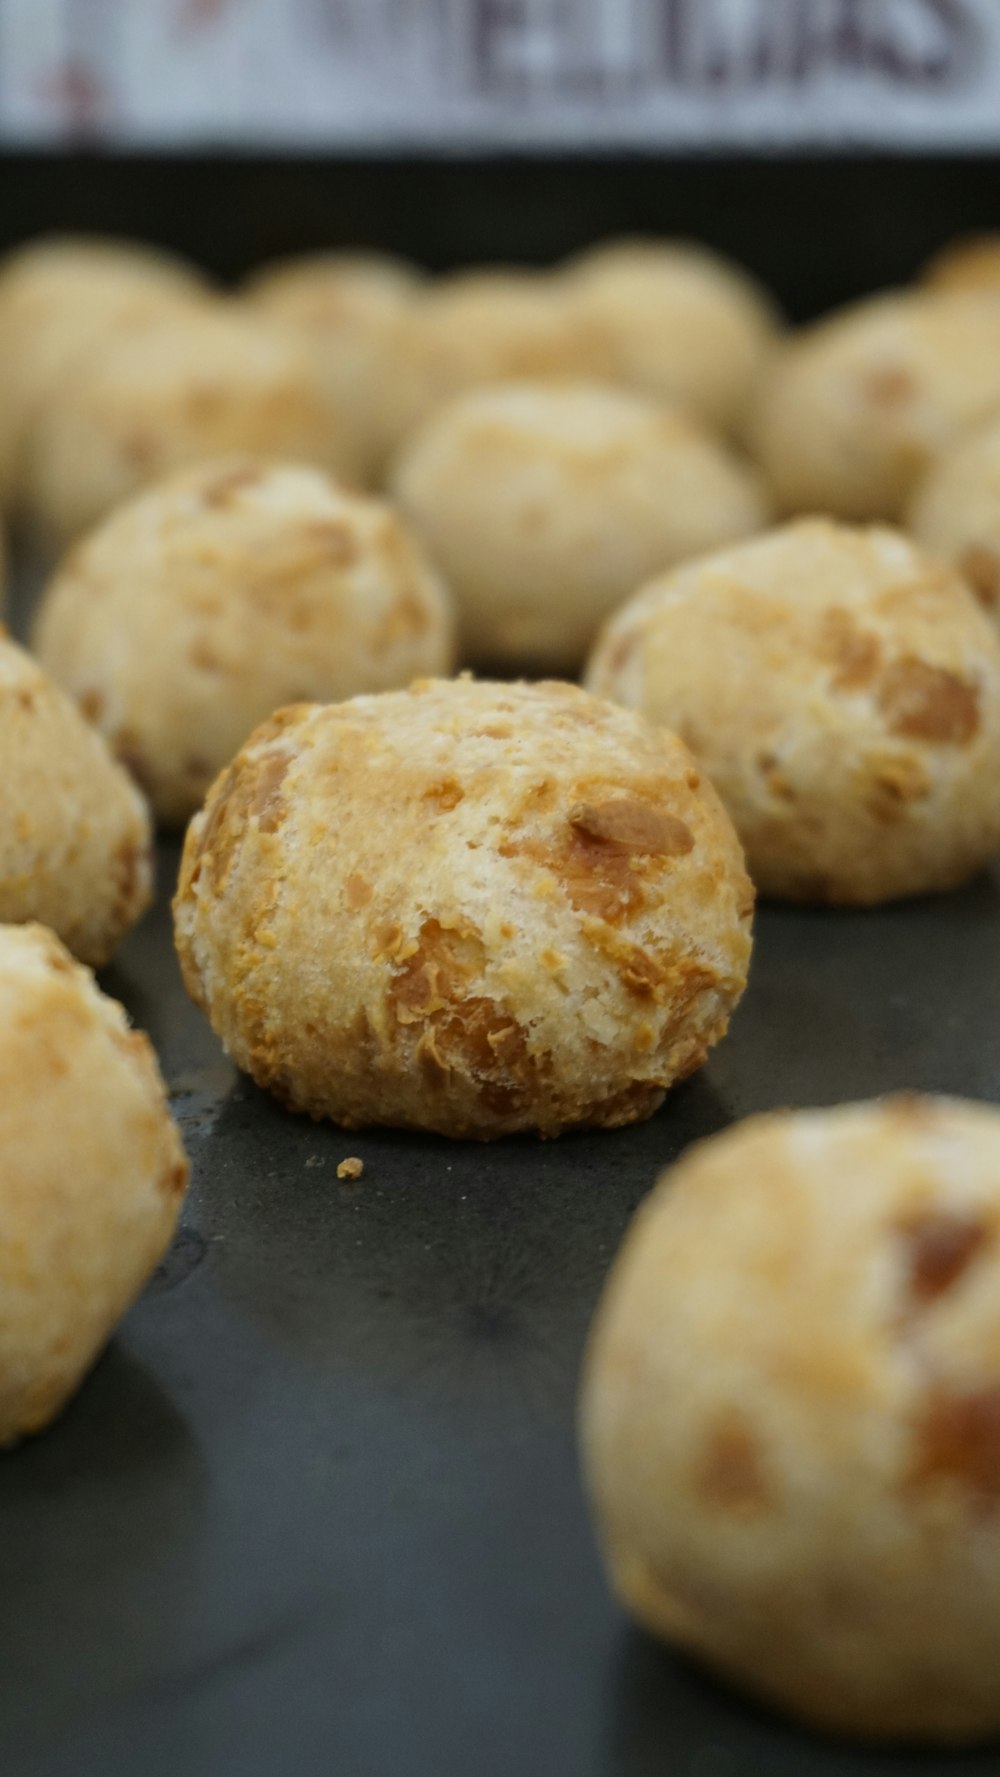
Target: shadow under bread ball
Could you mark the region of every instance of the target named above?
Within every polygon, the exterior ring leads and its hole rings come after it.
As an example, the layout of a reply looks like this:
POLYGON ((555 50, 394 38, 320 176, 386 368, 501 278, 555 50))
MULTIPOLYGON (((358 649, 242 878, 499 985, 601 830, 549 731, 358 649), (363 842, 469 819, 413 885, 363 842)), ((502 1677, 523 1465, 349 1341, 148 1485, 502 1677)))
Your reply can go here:
POLYGON ((353 1127, 382 1123, 480 1140, 526 1130, 552 1135, 575 1125, 614 1127, 652 1114, 669 1086, 698 1068, 724 1033, 747 979, 753 897, 731 822, 681 741, 565 683, 505 684, 420 681, 408 691, 283 711, 256 731, 189 827, 174 910, 177 944, 186 983, 236 1062, 291 1107, 353 1127))
POLYGON ((36 651, 48 671, 71 694, 141 784, 162 824, 180 825, 199 807, 210 784, 258 722, 289 701, 329 701, 404 685, 414 676, 448 671, 452 663, 452 622, 448 592, 392 508, 345 489, 320 469, 240 457, 214 460, 181 470, 125 503, 68 554, 44 595, 35 628, 36 651))

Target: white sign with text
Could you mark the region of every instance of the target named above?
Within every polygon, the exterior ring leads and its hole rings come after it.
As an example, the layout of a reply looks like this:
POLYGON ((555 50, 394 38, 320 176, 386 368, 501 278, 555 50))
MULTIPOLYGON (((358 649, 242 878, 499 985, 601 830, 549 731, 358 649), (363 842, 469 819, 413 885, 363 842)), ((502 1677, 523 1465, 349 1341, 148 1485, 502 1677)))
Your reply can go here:
POLYGON ((24 144, 88 140, 137 146, 386 147, 780 147, 784 146, 991 147, 1000 145, 1000 0, 0 0, 0 136, 24 144))

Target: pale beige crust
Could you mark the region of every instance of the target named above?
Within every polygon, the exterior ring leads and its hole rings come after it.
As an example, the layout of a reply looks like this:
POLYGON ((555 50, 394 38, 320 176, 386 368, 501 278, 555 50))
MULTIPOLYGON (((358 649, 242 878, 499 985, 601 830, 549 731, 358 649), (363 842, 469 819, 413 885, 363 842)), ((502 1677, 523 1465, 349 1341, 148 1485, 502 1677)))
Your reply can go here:
POLYGON ((38 409, 23 445, 24 505, 31 527, 47 545, 67 543, 104 516, 115 504, 169 471, 195 461, 242 452, 338 467, 347 453, 306 352, 286 331, 238 304, 217 300, 144 317, 122 327, 68 372, 51 398, 38 409))
POLYGON ((51 927, 79 958, 95 967, 103 965, 149 904, 152 893, 151 832, 144 800, 68 697, 0 629, 0 923, 39 921, 51 927))
POLYGON ((602 620, 652 573, 764 526, 767 508, 751 472, 687 417, 635 393, 599 384, 503 383, 469 392, 442 408, 413 438, 397 462, 391 488, 423 538, 457 599, 463 658, 476 665, 533 671, 576 671, 602 620))
POLYGON ((62 380, 74 365, 119 328, 204 298, 208 290, 198 271, 181 260, 153 248, 101 238, 45 236, 11 252, 0 263, 0 388, 0 486, 9 502, 17 506, 21 498, 21 456, 25 434, 36 411, 49 398, 58 396, 62 380))
POLYGON ((653 1113, 669 1086, 702 1064, 743 992, 749 959, 752 894, 731 824, 682 743, 566 684, 500 684, 420 681, 410 691, 281 712, 254 735, 189 827, 175 907, 176 939, 186 983, 237 1063, 290 1106, 350 1127, 382 1123, 480 1140, 531 1129, 550 1136, 576 1124, 613 1127, 653 1113))
POLYGON ((678 403, 708 425, 730 434, 741 432, 755 391, 779 335, 779 316, 767 292, 737 265, 692 242, 649 239, 609 242, 570 262, 564 275, 579 313, 595 325, 607 340, 613 374, 622 382, 660 400, 678 403))
POLYGON ((70 693, 146 791, 161 823, 181 824, 199 807, 210 784, 258 722, 289 701, 327 701, 404 685, 415 675, 449 671, 453 652, 450 601, 439 578, 394 512, 381 502, 350 493, 318 469, 239 457, 212 461, 179 471, 119 508, 64 560, 42 600, 34 643, 44 668, 70 693))
POLYGON ((914 489, 937 455, 1000 404, 1000 301, 978 293, 920 290, 880 295, 844 309, 793 336, 774 357, 762 385, 751 431, 754 450, 779 508, 788 512, 824 512, 848 519, 898 519, 914 489))
POLYGON ((338 426, 343 433, 353 476, 365 486, 379 481, 393 437, 398 342, 406 337, 406 328, 396 329, 421 291, 422 277, 415 265, 387 255, 358 252, 328 252, 279 261, 260 268, 244 288, 245 298, 294 331, 308 351, 338 426))
POLYGON ((894 531, 806 519, 704 559, 650 584, 607 624, 588 666, 587 685, 684 735, 734 818, 757 888, 769 896, 837 904, 867 904, 955 887, 987 865, 1000 849, 1000 639, 958 575, 894 531))
POLYGON ((153 1051, 144 1035, 130 1031, 123 1008, 100 993, 88 971, 75 965, 51 932, 40 926, 0 927, 0 1337, 0 1447, 46 1426, 76 1389, 171 1242, 184 1194, 188 1169, 178 1133, 171 1119, 153 1051))
POLYGON ((562 380, 614 378, 613 358, 603 331, 580 311, 564 281, 555 275, 518 268, 485 268, 458 273, 436 280, 399 317, 383 348, 391 368, 380 389, 380 420, 387 449, 398 447, 437 409, 460 393, 493 382, 515 379, 562 380))
POLYGON ((861 1737, 961 1742, 1000 1733, 1000 1115, 992 1108, 947 1100, 899 1098, 871 1104, 757 1117, 687 1152, 640 1209, 612 1269, 592 1331, 582 1387, 580 1431, 588 1486, 614 1587, 643 1623, 783 1709, 825 1729, 861 1737))
POLYGON ((923 546, 956 566, 985 610, 1000 627, 1000 419, 977 429, 945 453, 919 485, 908 514, 908 527, 923 546))
POLYGON ((981 292, 1000 295, 1000 234, 992 231, 959 238, 950 243, 929 261, 923 272, 923 282, 933 288, 981 292))

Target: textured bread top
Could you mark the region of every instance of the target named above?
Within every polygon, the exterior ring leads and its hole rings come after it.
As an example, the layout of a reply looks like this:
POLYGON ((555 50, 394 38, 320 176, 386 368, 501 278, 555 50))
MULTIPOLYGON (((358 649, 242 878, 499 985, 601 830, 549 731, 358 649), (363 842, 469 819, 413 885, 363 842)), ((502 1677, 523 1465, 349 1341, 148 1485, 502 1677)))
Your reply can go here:
POLYGON ((698 1064, 723 1030, 746 977, 752 895, 732 827, 680 741, 569 686, 429 681, 401 693, 283 712, 257 732, 190 827, 175 914, 187 984, 243 1065, 296 1104, 357 1121, 393 1121, 474 1134, 626 1119, 637 1092, 649 1112, 666 1084, 698 1064))

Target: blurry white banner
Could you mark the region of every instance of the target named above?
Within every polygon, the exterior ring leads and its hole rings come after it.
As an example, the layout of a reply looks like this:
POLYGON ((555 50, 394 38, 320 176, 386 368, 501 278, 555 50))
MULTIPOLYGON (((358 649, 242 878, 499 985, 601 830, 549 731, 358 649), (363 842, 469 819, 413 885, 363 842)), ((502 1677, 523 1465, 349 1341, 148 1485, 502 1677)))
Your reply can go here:
POLYGON ((26 145, 84 141, 139 146, 345 147, 543 147, 1000 146, 1000 0, 0 0, 0 139, 26 145))

